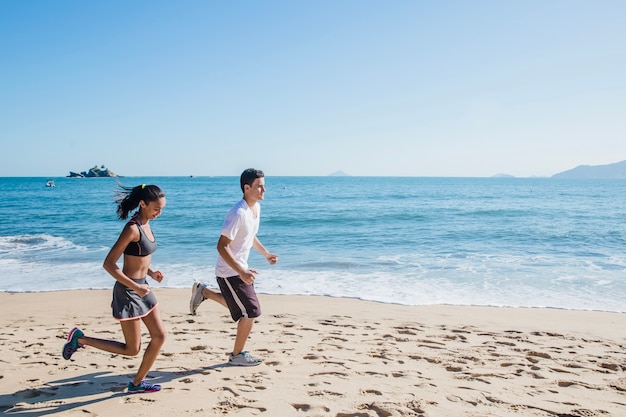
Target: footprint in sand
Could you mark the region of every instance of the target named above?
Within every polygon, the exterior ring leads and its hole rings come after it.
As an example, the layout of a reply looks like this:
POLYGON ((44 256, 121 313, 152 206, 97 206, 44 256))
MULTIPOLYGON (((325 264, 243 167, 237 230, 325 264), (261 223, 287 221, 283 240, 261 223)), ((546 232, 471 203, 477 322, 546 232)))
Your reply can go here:
POLYGON ((14 395, 19 398, 25 399, 29 399, 38 397, 43 395, 44 396, 53 396, 56 394, 47 392, 37 389, 26 389, 16 392, 14 395))
POLYGON ((319 390, 317 391, 312 391, 307 393, 309 396, 314 397, 342 397, 345 395, 341 393, 324 390, 319 390))

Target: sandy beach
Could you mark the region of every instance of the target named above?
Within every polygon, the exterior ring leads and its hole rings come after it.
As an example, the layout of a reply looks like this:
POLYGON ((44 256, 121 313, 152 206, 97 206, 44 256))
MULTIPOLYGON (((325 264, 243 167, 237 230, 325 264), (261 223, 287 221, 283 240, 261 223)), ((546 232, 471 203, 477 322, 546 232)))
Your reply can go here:
POLYGON ((61 349, 70 328, 78 325, 87 335, 122 340, 120 326, 110 316, 110 290, 98 290, 39 293, 0 293, 2 309, 0 347, 0 409, 3 413, 31 416, 57 415, 72 416, 330 416, 334 417, 435 416, 626 416, 626 314, 616 313, 538 309, 444 306, 402 306, 326 297, 260 295, 264 313, 258 320, 246 348, 266 361, 258 367, 228 367, 226 363, 236 329, 225 309, 209 300, 201 305, 197 316, 188 315, 189 290, 155 288, 169 337, 149 379, 164 386, 160 393, 128 395, 124 390, 140 361, 140 357, 120 357, 90 348, 80 349, 68 362, 61 357, 61 349))

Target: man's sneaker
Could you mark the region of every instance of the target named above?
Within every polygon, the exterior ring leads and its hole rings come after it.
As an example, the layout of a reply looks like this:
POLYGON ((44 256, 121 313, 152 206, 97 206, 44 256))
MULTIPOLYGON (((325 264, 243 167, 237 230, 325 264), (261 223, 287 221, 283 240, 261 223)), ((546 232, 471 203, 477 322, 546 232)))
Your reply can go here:
POLYGON ((129 394, 140 393, 146 393, 157 392, 161 390, 161 385, 157 384, 151 384, 142 380, 139 385, 135 386, 131 381, 128 385, 127 391, 129 394))
POLYGON ((206 285, 199 281, 195 281, 192 287, 192 293, 189 306, 190 306, 190 311, 191 315, 196 315, 196 311, 199 306, 205 299, 202 294, 203 290, 206 286, 206 285))
POLYGON ((235 366, 255 366, 261 364, 263 360, 259 358, 254 357, 246 351, 242 351, 237 355, 230 354, 228 364, 235 366))
POLYGON ((83 346, 78 343, 78 339, 84 336, 84 333, 79 329, 75 326, 70 332, 68 336, 68 342, 65 343, 63 347, 62 354, 64 359, 69 360, 76 351, 83 346))

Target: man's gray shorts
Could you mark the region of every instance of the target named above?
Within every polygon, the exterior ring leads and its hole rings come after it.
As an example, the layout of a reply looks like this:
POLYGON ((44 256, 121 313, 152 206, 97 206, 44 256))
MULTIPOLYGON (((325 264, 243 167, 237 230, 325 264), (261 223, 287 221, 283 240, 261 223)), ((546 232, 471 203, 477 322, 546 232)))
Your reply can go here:
POLYGON ((249 285, 243 282, 239 276, 232 276, 225 278, 217 277, 217 281, 221 291, 230 311, 232 319, 236 322, 243 318, 255 318, 261 315, 260 305, 253 284, 249 285))

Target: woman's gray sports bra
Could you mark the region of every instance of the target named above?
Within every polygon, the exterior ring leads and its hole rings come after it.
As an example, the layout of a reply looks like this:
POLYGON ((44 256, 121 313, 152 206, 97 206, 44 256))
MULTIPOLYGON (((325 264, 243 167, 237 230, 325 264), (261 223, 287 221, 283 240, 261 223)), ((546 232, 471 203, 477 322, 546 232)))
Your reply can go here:
POLYGON ((147 237, 141 226, 137 221, 133 219, 126 224, 136 224, 139 230, 140 236, 139 241, 135 242, 130 242, 124 251, 124 254, 128 255, 137 256, 145 256, 149 255, 155 251, 157 247, 156 237, 154 241, 152 241, 147 237))

